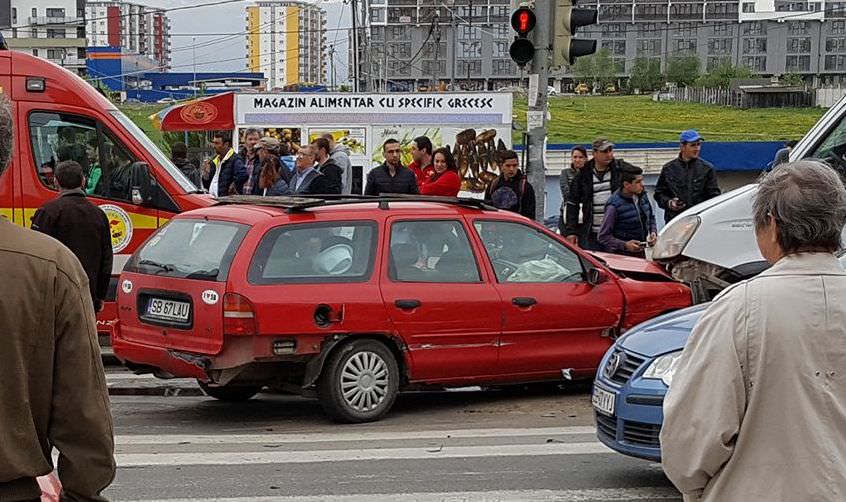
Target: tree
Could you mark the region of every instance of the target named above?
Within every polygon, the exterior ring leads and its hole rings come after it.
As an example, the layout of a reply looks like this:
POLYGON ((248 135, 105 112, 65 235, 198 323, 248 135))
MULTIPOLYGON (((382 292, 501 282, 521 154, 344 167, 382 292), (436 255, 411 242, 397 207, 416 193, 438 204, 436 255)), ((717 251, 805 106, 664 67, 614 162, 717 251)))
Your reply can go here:
POLYGON ((745 66, 734 66, 729 58, 725 58, 716 66, 707 73, 698 79, 697 84, 703 87, 710 88, 729 88, 732 79, 752 78, 753 74, 752 70, 745 66))
POLYGON ((700 61, 698 57, 694 56, 686 56, 684 57, 674 57, 669 60, 667 66, 667 73, 666 77, 668 81, 676 83, 679 87, 690 86, 699 78, 700 72, 700 61))
POLYGON ((602 48, 593 56, 596 75, 596 82, 600 85, 601 92, 605 92, 606 88, 614 83, 616 79, 616 70, 614 61, 611 56, 611 51, 607 48, 602 48))
POLYGON ((656 90, 660 88, 664 80, 660 70, 660 59, 654 58, 638 57, 634 62, 629 83, 630 88, 647 92, 656 90))
POLYGON ((805 83, 804 78, 800 74, 796 73, 788 73, 782 75, 779 79, 780 84, 785 86, 798 87, 804 87, 805 83))
POLYGON ((581 57, 577 59, 575 63, 571 68, 576 80, 580 83, 585 83, 592 86, 596 76, 596 70, 593 56, 588 57, 581 57))

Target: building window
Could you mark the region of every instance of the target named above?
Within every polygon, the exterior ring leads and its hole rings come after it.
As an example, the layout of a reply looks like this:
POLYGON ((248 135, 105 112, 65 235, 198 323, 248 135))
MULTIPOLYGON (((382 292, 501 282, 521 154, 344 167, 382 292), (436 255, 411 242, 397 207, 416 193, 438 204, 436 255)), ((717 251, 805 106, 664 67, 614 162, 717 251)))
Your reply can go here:
POLYGON ((508 21, 510 17, 509 6, 495 6, 490 8, 490 23, 503 22, 508 21))
POLYGON ((745 38, 743 41, 743 53, 767 53, 767 38, 759 37, 761 38, 745 38))
POLYGON ((756 9, 755 8, 755 2, 743 2, 742 7, 742 12, 745 13, 755 13, 756 9))
POLYGON ((17 8, 12 8, 11 10, 12 22, 13 24, 17 23, 17 8))
POLYGON ((791 37, 787 39, 787 53, 799 53, 801 54, 810 53, 811 49, 811 37, 791 37))
POLYGON ((837 71, 842 72, 846 71, 846 56, 840 55, 827 55, 825 58, 825 63, 824 63, 826 71, 837 71))
POLYGON ((31 16, 33 17, 37 17, 37 8, 32 8, 31 11, 31 16))
POLYGON ((493 26, 492 26, 490 31, 492 32, 494 38, 501 39, 507 39, 511 37, 511 33, 510 26, 506 24, 498 24, 493 26))
POLYGON ((698 25, 694 23, 679 23, 676 25, 676 29, 673 33, 673 37, 686 38, 695 38, 697 35, 698 25))
POLYGON ((637 4, 635 7, 635 19, 654 20, 666 20, 668 13, 668 4, 637 4))
POLYGON ((830 26, 831 34, 836 35, 842 35, 846 34, 846 21, 831 21, 830 26))
POLYGON ((657 23, 643 23, 638 25, 638 35, 643 36, 658 36, 661 29, 657 23))
POLYGON ((703 12, 703 4, 682 3, 678 4, 671 4, 670 14, 671 18, 680 19, 701 19, 703 12))
POLYGON ((476 27, 466 26, 468 25, 461 25, 459 31, 459 38, 467 40, 477 40, 481 38, 480 30, 476 27))
POLYGON ((609 24, 601 24, 601 33, 603 37, 614 37, 624 35, 625 31, 623 24, 614 23, 609 24))
POLYGON ((846 53, 846 38, 840 37, 829 37, 826 39, 825 50, 826 52, 841 53, 846 53))
POLYGON ((697 48, 697 43, 695 39, 679 39, 675 41, 674 53, 677 55, 687 55, 695 53, 697 48))
POLYGON ((47 38, 53 39, 62 38, 66 38, 66 33, 64 29, 51 29, 47 28, 46 33, 47 38))
POLYGON ((743 35, 763 35, 767 32, 765 24, 760 22, 751 22, 753 23, 743 24, 743 35))
POLYGON ((406 40, 410 38, 410 31, 404 26, 392 26, 391 29, 390 35, 393 39, 397 39, 406 40))
POLYGON ((392 43, 388 44, 388 56, 395 58, 411 58, 411 42, 403 42, 401 43, 392 43))
POLYGON ((423 52, 424 56, 431 59, 442 58, 446 58, 447 49, 446 42, 442 42, 438 43, 437 48, 434 42, 430 42, 425 45, 423 52))
POLYGON ((46 11, 46 16, 49 18, 64 18, 65 16, 65 9, 61 8, 47 8, 46 11))
POLYGON ((494 41, 493 48, 492 57, 496 58, 499 57, 509 57, 509 43, 505 41, 494 41))
POLYGON ((806 22, 802 21, 797 22, 790 22, 788 26, 790 35, 807 35, 809 32, 809 30, 806 22))
POLYGON ((445 75, 446 71, 445 70, 446 66, 445 61, 423 61, 422 68, 423 74, 427 76, 430 75, 438 75, 440 76, 445 75))
POLYGON ((708 55, 730 55, 732 51, 733 45, 733 39, 729 38, 714 38, 708 40, 708 55))
POLYGON ((755 72, 761 73, 766 71, 766 56, 746 56, 742 58, 742 64, 755 72))
POLYGON ((734 34, 733 26, 725 24, 714 24, 713 27, 713 31, 712 31, 714 35, 727 36, 733 36, 734 34))
POLYGON ((481 75, 481 60, 473 60, 469 61, 463 60, 459 60, 457 72, 457 76, 466 75, 468 74, 468 70, 471 76, 476 76, 481 75))
POLYGON ((737 19, 738 11, 738 3, 723 2, 719 3, 706 3, 706 19, 737 19))
POLYGON ((637 41, 637 56, 656 56, 661 54, 662 46, 662 39, 642 39, 637 41))
POLYGON ((834 2, 828 3, 827 1, 825 12, 826 17, 831 18, 842 18, 846 17, 846 2, 834 2))
POLYGON ((384 22, 386 19, 385 8, 372 8, 370 12, 371 22, 384 22))
POLYGON ((389 60, 388 63, 388 70, 391 75, 404 76, 410 76, 411 65, 407 62, 403 61, 389 60))
POLYGON ((806 55, 788 55, 786 59, 786 71, 791 72, 806 72, 810 71, 810 56, 806 55))
POLYGON ((625 40, 603 40, 601 43, 601 47, 610 51, 611 54, 615 56, 621 55, 625 55, 626 51, 626 44, 625 40))
POLYGON ((467 58, 481 57, 481 43, 476 41, 470 42, 460 42, 460 47, 459 56, 467 58))
POLYGON ((516 66, 511 59, 496 59, 492 61, 492 71, 493 75, 500 76, 514 75, 517 71, 516 66))

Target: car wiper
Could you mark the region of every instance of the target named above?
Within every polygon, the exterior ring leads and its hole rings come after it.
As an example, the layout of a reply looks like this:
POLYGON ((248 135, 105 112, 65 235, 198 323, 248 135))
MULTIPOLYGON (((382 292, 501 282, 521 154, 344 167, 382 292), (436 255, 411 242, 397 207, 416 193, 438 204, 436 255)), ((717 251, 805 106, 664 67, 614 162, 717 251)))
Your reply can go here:
POLYGON ((219 273, 219 269, 215 268, 216 269, 204 270, 196 271, 189 274, 184 279, 216 279, 219 273))
POLYGON ((160 272, 172 272, 176 270, 176 266, 169 264, 162 264, 158 262, 151 260, 145 259, 139 261, 138 264, 158 268, 160 272))

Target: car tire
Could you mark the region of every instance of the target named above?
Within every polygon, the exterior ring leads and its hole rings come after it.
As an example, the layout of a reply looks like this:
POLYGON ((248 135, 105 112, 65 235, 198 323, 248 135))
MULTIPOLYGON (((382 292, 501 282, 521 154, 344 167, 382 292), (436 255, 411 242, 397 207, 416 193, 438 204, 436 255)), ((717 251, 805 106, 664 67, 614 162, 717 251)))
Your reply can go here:
POLYGON ((375 421, 383 417, 392 407, 399 389, 399 371, 397 361, 391 350, 382 343, 371 339, 355 340, 332 353, 326 362, 318 384, 318 395, 320 403, 325 412, 335 421, 350 423, 359 423, 375 421))
POLYGON ((263 386, 253 385, 234 385, 212 386, 207 383, 198 380, 198 384, 207 396, 226 402, 243 402, 250 399, 260 392, 263 386))

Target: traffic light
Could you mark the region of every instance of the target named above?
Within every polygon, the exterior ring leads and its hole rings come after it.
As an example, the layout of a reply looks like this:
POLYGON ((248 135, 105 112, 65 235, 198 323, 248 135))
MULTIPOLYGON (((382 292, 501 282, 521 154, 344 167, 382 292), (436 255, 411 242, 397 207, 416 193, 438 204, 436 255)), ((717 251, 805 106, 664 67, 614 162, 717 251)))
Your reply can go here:
POLYGON ((597 23, 597 11, 593 9, 584 9, 575 7, 577 0, 556 0, 555 6, 553 30, 553 66, 573 65, 576 58, 592 54, 596 51, 596 41, 572 38, 578 28, 597 23))
POLYGON ((509 49, 509 53, 511 57, 518 65, 523 66, 532 60, 534 56, 535 50, 534 44, 528 39, 528 35, 535 27, 537 20, 534 11, 526 5, 522 5, 513 12, 511 18, 511 26, 517 34, 509 49))

